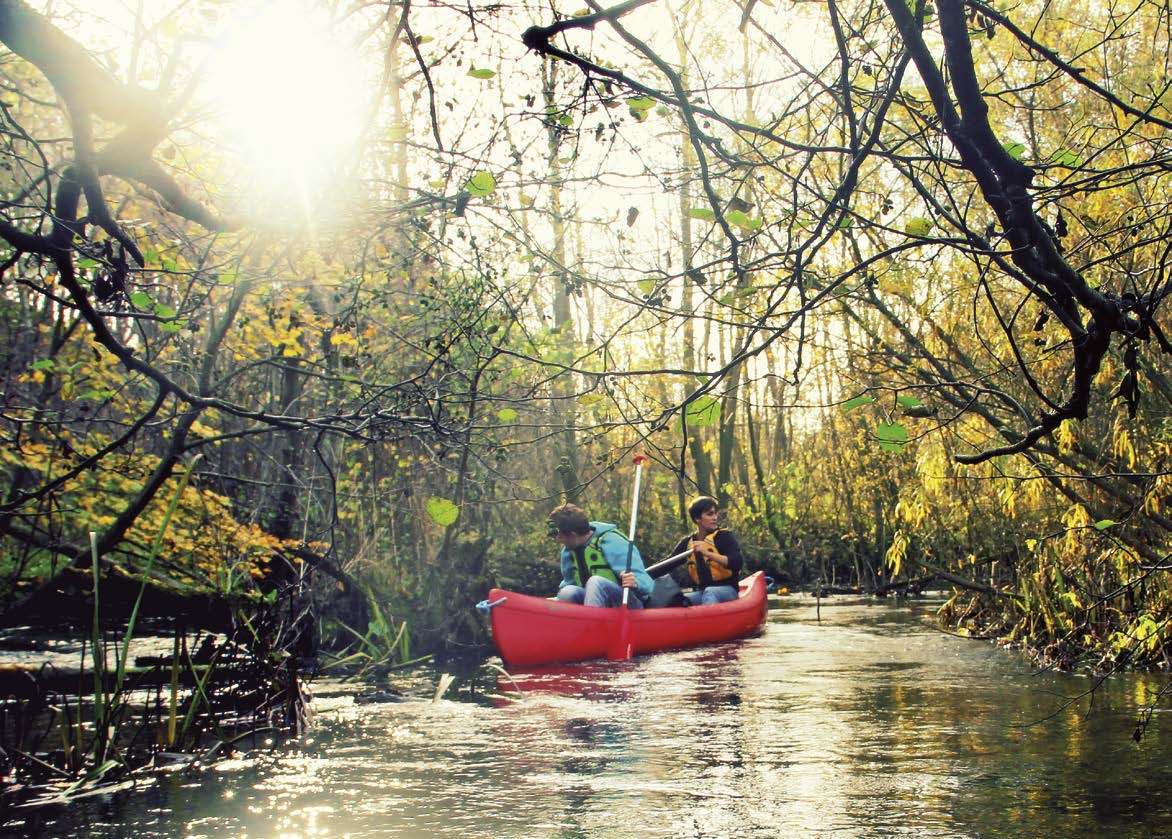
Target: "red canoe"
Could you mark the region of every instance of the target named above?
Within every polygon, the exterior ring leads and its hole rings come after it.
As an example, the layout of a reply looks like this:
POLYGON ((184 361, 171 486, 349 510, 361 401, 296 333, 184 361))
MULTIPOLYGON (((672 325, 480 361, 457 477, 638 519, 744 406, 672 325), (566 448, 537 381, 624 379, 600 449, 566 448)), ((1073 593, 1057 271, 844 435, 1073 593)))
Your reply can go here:
MULTIPOLYGON (((501 657, 508 666, 519 667, 571 662, 607 657, 619 635, 622 616, 621 610, 585 606, 493 589, 484 605, 490 609, 494 642, 501 657)), ((703 606, 629 610, 630 638, 634 654, 727 641, 757 634, 763 630, 767 612, 766 583, 762 572, 756 572, 741 582, 737 601, 703 606)))

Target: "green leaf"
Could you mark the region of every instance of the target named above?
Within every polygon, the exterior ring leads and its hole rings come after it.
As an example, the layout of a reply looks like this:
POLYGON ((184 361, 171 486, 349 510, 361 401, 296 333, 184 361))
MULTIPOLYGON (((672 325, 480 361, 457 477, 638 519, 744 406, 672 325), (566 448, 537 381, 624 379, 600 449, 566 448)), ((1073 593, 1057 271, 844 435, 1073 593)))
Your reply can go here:
POLYGON ((685 418, 689 427, 706 427, 717 423, 720 417, 720 401, 713 397, 708 395, 701 395, 686 406, 685 413, 685 418))
POLYGON ((875 402, 875 397, 868 395, 862 395, 851 398, 844 403, 842 407, 844 413, 848 413, 853 410, 864 405, 875 402))
POLYGON ((692 208, 687 211, 687 216, 696 219, 708 221, 714 221, 716 216, 714 211, 708 208, 692 208))
POLYGON ((465 185, 465 187, 470 194, 477 197, 483 197, 492 193, 496 188, 496 181, 494 176, 490 172, 484 171, 479 171, 471 177, 465 185))
POLYGON ((52 359, 44 359, 30 364, 30 369, 34 371, 53 371, 56 367, 56 362, 52 359))
POLYGON ((130 302, 137 307, 143 309, 150 309, 153 305, 153 299, 146 293, 139 291, 133 293, 129 296, 130 302))
POLYGON ((1025 144, 1018 142, 1011 142, 1003 144, 1003 148, 1009 156, 1018 161, 1023 159, 1026 149, 1025 144))
POLYGON ((645 111, 654 107, 657 103, 653 98, 644 96, 628 98, 626 102, 631 109, 637 111, 645 111))
POLYGON ((908 436, 906 428, 902 424, 884 422, 879 425, 876 433, 880 443, 880 448, 885 451, 900 452, 908 442, 908 436))
POLYGON ((1104 530, 1117 524, 1119 522, 1109 519, 1105 519, 1094 522, 1094 528, 1098 530, 1104 530))
POLYGON ((510 423, 516 420, 518 416, 518 414, 516 410, 512 408, 503 408, 497 412, 497 419, 504 423, 510 423))
POLYGON ((656 282, 654 278, 645 278, 637 283, 638 289, 645 295, 650 295, 655 290, 656 282))
POLYGON ((918 399, 912 396, 906 395, 899 395, 897 398, 897 402, 901 405, 908 408, 916 408, 922 406, 923 403, 918 399))
POLYGON ((906 233, 913 236, 927 236, 933 228, 933 222, 929 219, 922 217, 914 217, 907 221, 904 228, 906 233))
POLYGON ((467 74, 470 77, 481 79, 490 79, 496 75, 495 71, 488 69, 474 69, 469 70, 467 74))
POLYGON ((162 318, 173 318, 178 314, 175 309, 167 305, 160 303, 154 305, 153 310, 156 315, 162 318))
POLYGON ((1065 148, 1059 148, 1050 156, 1050 162, 1054 164, 1064 166, 1070 168, 1077 168, 1083 165, 1083 160, 1077 153, 1065 148))
POLYGON ((425 506, 426 514, 437 524, 446 527, 454 523, 458 516, 459 509, 452 501, 441 497, 431 497, 426 501, 425 506))

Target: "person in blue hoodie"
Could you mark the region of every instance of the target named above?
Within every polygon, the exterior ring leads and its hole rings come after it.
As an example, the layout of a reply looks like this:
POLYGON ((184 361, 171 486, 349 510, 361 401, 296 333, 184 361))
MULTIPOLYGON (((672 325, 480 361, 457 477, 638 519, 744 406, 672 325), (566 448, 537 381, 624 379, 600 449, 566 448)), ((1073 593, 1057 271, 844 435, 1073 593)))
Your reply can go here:
POLYGON ((631 590, 627 603, 628 608, 643 608, 652 591, 653 581, 646 572, 640 552, 614 524, 589 520, 585 513, 575 505, 567 503, 555 508, 548 516, 549 534, 563 546, 560 556, 562 577, 557 596, 558 601, 584 604, 588 606, 617 607, 622 604, 624 587, 631 590))

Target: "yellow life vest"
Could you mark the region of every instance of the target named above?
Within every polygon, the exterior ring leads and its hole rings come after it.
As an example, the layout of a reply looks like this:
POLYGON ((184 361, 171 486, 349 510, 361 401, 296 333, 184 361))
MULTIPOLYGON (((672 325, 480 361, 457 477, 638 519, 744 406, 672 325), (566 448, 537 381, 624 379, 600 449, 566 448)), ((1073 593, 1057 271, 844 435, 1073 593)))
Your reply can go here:
MULTIPOLYGON (((692 580, 695 584, 702 587, 714 583, 721 583, 730 579, 734 576, 734 572, 727 567, 716 562, 710 562, 694 551, 688 558, 687 567, 692 580), (707 579, 702 580, 702 573, 707 579), (703 565, 703 571, 698 567, 703 565)), ((719 529, 708 534, 703 540, 715 546, 715 535, 723 530, 719 529)))

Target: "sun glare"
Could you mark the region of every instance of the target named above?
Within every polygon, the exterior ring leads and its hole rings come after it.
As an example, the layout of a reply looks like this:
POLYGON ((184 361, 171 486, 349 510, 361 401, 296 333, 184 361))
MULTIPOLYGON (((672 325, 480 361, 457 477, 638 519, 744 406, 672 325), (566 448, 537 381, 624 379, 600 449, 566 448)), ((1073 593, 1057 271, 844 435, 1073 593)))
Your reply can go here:
POLYGON ((348 42, 317 4, 286 0, 248 4, 229 20, 229 28, 210 57, 207 90, 224 135, 242 167, 244 185, 263 194, 253 196, 271 207, 296 199, 305 211, 352 170, 372 103, 372 82, 360 51, 348 42))

